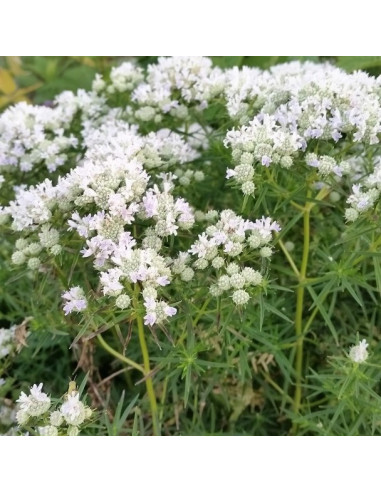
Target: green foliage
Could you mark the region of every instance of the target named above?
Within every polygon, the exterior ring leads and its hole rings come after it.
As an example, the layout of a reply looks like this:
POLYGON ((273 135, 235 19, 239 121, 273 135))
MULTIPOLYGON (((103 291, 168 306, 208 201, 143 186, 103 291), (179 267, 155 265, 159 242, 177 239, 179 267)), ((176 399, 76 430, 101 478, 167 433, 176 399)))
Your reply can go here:
POLYGON ((377 75, 381 73, 381 57, 373 57, 369 56, 359 57, 352 57, 343 56, 339 57, 336 57, 336 62, 339 67, 344 69, 348 71, 361 70, 367 71, 372 74, 377 75))
POLYGON ((111 422, 109 415, 105 412, 105 423, 108 436, 117 436, 122 434, 123 430, 126 420, 134 406, 137 400, 139 395, 136 395, 131 402, 130 402, 123 411, 123 406, 125 397, 125 393, 123 390, 111 422))

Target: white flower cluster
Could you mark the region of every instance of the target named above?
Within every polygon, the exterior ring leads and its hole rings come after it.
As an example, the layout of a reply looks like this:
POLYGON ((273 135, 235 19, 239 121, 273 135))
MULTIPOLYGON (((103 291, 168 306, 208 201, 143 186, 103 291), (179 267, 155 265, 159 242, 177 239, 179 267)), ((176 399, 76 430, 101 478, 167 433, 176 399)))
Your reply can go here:
MULTIPOLYGON (((229 111, 232 117, 237 117, 244 126, 228 132, 224 144, 232 147, 233 160, 236 167, 227 171, 227 178, 233 177, 240 186, 244 194, 253 194, 255 189, 253 179, 256 164, 266 166, 277 164, 288 170, 297 160, 301 161, 301 154, 320 140, 325 142, 334 141, 336 148, 332 155, 319 155, 310 152, 304 158, 308 166, 315 167, 320 178, 326 178, 331 175, 338 177, 350 173, 351 167, 348 161, 340 158, 341 151, 345 149, 345 141, 365 145, 373 145, 378 143, 381 130, 381 102, 380 97, 381 77, 376 79, 360 72, 349 74, 329 65, 321 65, 292 63, 274 67, 268 72, 260 72, 256 69, 245 69, 240 72, 234 68, 230 73, 230 83, 235 80, 234 88, 227 89, 229 111), (334 159, 337 154, 340 160, 334 159), (250 114, 254 117, 250 122, 250 114)), ((360 212, 370 209, 379 198, 378 169, 377 164, 372 175, 364 180, 366 191, 361 191, 356 183, 348 202, 352 207, 346 211, 346 220, 355 220, 360 212)), ((362 146, 359 151, 365 152, 362 146)))
MULTIPOLYGON (((280 226, 268 217, 257 220, 253 222, 242 218, 230 210, 223 210, 215 225, 210 225, 206 230, 191 247, 189 251, 192 255, 197 255, 198 259, 192 264, 195 269, 203 270, 210 265, 218 272, 217 282, 212 285, 210 289, 211 295, 220 296, 224 291, 233 290, 232 300, 237 305, 245 305, 251 298, 244 288, 261 285, 263 279, 262 274, 258 271, 250 267, 241 268, 240 263, 232 259, 251 249, 259 249, 259 256, 263 258, 271 257, 272 251, 268 245, 272 238, 272 233, 280 231, 280 226)), ((183 258, 184 269, 180 273, 184 274, 189 267, 185 268, 186 258, 183 258)))
POLYGON ((77 114, 85 121, 89 117, 93 118, 101 113, 105 105, 105 100, 94 93, 90 93, 80 89, 76 95, 68 90, 57 96, 51 107, 43 106, 33 106, 23 102, 11 107, 0 115, 0 168, 6 171, 18 169, 23 172, 31 171, 34 167, 44 163, 49 172, 54 171, 68 160, 68 151, 78 146, 78 139, 71 131, 70 126, 77 114))
POLYGON ((65 128, 72 118, 67 119, 60 109, 41 106, 32 106, 23 102, 6 110, 0 117, 0 168, 7 170, 15 166, 24 172, 29 171, 37 164, 44 162, 49 171, 54 171, 66 161, 67 157, 66 152, 69 148, 76 147, 78 143, 77 138, 70 134, 65 136, 65 128))
MULTIPOLYGON (((155 247, 161 248, 161 240, 155 235, 146 237, 143 241, 143 248, 135 248, 136 242, 129 233, 125 232, 121 236, 119 243, 100 239, 96 241, 95 262, 102 260, 107 256, 109 266, 100 272, 100 281, 104 295, 116 297, 115 303, 118 308, 125 309, 130 306, 130 296, 125 292, 131 292, 131 285, 141 283, 142 287, 142 294, 146 311, 145 323, 151 326, 155 323, 159 323, 176 313, 176 308, 171 308, 163 301, 157 301, 159 289, 169 284, 171 279, 171 271, 165 258, 157 253, 153 246, 151 239, 158 243, 155 247), (147 239, 149 244, 145 243, 147 239)), ((87 241, 88 245, 94 246, 95 242, 87 241)), ((88 256, 90 248, 83 253, 88 256)))
MULTIPOLYGON (((111 68, 110 79, 111 83, 107 89, 108 93, 131 91, 142 81, 143 81, 144 77, 142 69, 133 65, 133 64, 129 62, 125 62, 119 66, 111 68)), ((98 86, 99 88, 99 81, 98 86)))
POLYGON ((349 356, 352 361, 356 363, 362 363, 367 359, 369 354, 368 353, 367 349, 369 345, 366 341, 365 339, 361 340, 358 345, 352 347, 350 350, 349 356))
POLYGON ((10 354, 14 351, 16 347, 16 343, 15 336, 16 326, 12 326, 9 328, 0 328, 0 359, 4 358, 10 354))
MULTIPOLYGON (((355 220, 359 213, 372 209, 380 198, 381 164, 376 152, 370 173, 362 172, 361 163, 353 164, 357 152, 364 153, 368 146, 376 144, 381 130, 381 79, 362 73, 348 74, 332 66, 296 62, 275 67, 267 71, 247 68, 223 70, 213 67, 210 59, 201 57, 161 58, 145 71, 129 62, 112 69, 109 77, 96 76, 92 91, 64 92, 56 98, 51 107, 35 107, 20 103, 0 115, 0 166, 4 176, 11 169, 29 170, 38 165, 38 178, 31 187, 20 182, 14 189, 15 197, 0 207, 0 224, 10 221, 12 230, 22 233, 12 257, 13 263, 39 272, 53 256, 78 250, 78 241, 71 242, 73 230, 83 239, 82 257, 92 257, 103 295, 114 297, 117 309, 127 309, 131 304, 133 285, 138 283, 146 313, 146 324, 159 323, 175 313, 175 309, 159 298, 160 291, 177 274, 185 283, 192 279, 195 270, 202 270, 214 261, 213 269, 221 262, 241 255, 247 245, 259 249, 260 257, 267 258, 273 253, 268 243, 279 225, 265 218, 262 225, 239 218, 232 211, 222 211, 218 224, 209 226, 189 250, 199 258, 191 265, 189 255, 184 254, 173 260, 167 247, 169 238, 189 230, 195 222, 194 208, 176 192, 187 193, 190 184, 202 182, 206 177, 224 173, 225 167, 205 159, 210 140, 220 145, 223 134, 202 120, 201 111, 215 103, 232 119, 223 143, 231 148, 234 167, 227 170, 227 178, 233 178, 245 195, 254 195, 257 171, 276 165, 286 170, 296 164, 315 174, 316 182, 346 178, 350 185, 356 180, 348 201, 347 220, 355 220), (60 176, 47 179, 46 167, 60 176), (66 161, 68 166, 58 169, 66 161)), ((241 266, 233 275, 227 274, 235 304, 245 304, 248 299, 243 289, 261 282, 250 280, 252 273, 241 266)), ((87 307, 86 295, 78 285, 63 293, 65 314, 82 311, 87 307)), ((223 280, 211 289, 216 294, 229 284, 223 280)), ((197 211, 198 220, 208 220, 203 211, 197 211)))
POLYGON ((98 121, 95 127, 90 126, 82 131, 84 139, 83 145, 86 150, 86 156, 88 160, 95 160, 99 162, 108 157, 117 155, 131 159, 135 157, 143 164, 146 169, 160 168, 166 171, 171 165, 191 162, 200 156, 196 149, 204 144, 202 131, 198 128, 193 131, 196 136, 187 143, 181 135, 164 128, 155 132, 151 132, 144 136, 138 134, 138 127, 127 123, 114 114, 112 118, 102 122, 98 121))
POLYGON ((150 178, 144 168, 160 167, 166 169, 170 164, 190 162, 199 155, 180 136, 165 130, 142 137, 136 135, 136 130, 121 122, 112 124, 106 124, 88 134, 85 140, 87 147, 85 158, 68 174, 60 178, 56 186, 48 179, 37 185, 29 187, 21 186, 16 191, 16 197, 2 210, 1 215, 12 217, 12 228, 19 231, 45 223, 51 219, 53 210, 57 207, 64 211, 72 209, 76 206, 95 204, 102 210, 109 209, 112 216, 121 214, 130 218, 130 213, 126 211, 125 203, 140 200, 150 178))
POLYGON ((331 138, 337 141, 346 133, 353 133, 355 141, 363 140, 375 144, 380 126, 380 102, 379 98, 380 78, 376 79, 363 72, 357 72, 350 74, 328 64, 321 64, 292 62, 272 67, 269 71, 262 71, 255 68, 232 69, 227 72, 227 79, 225 92, 227 97, 227 106, 230 116, 245 124, 256 114, 274 114, 279 123, 297 131, 302 136, 307 139, 331 138))
POLYGON ((67 315, 72 312, 78 312, 82 311, 87 308, 87 303, 84 292, 82 288, 77 286, 70 289, 62 294, 62 298, 64 299, 65 304, 63 309, 66 316, 67 315))
POLYGON ((352 133, 355 141, 377 142, 380 129, 380 78, 376 79, 362 72, 349 74, 328 64, 320 64, 293 62, 273 67, 267 71, 247 67, 224 70, 213 68, 210 59, 199 57, 175 57, 171 58, 159 58, 158 63, 149 66, 146 79, 143 75, 141 69, 126 63, 113 70, 111 76, 111 83, 106 92, 114 92, 115 88, 114 74, 118 73, 123 80, 121 89, 131 93, 133 101, 138 105, 138 119, 160 121, 161 114, 169 113, 173 116, 188 119, 188 107, 194 104, 197 109, 203 109, 215 99, 223 100, 231 117, 242 124, 247 124, 255 114, 273 114, 281 125, 297 131, 305 139, 332 138, 337 141, 345 134, 352 133))
POLYGON ((293 165, 293 158, 301 148, 305 147, 305 142, 303 138, 295 132, 290 131, 279 124, 274 116, 265 115, 256 117, 248 126, 244 126, 238 130, 232 130, 228 132, 224 141, 226 146, 231 146, 233 150, 233 159, 236 164, 235 169, 227 169, 227 178, 234 177, 235 181, 241 185, 242 192, 245 194, 252 194, 255 188, 251 186, 255 170, 254 166, 257 164, 268 167, 272 164, 279 164, 283 167, 288 168, 293 165))
POLYGON ((373 172, 364 179, 362 184, 356 184, 352 186, 352 194, 348 197, 347 202, 350 206, 345 213, 346 219, 349 221, 353 221, 357 219, 359 215, 371 209, 379 199, 381 194, 381 157, 377 156, 375 163, 373 172))
POLYGON ((17 422, 21 425, 25 424, 29 419, 31 417, 38 417, 46 413, 50 409, 51 403, 51 399, 46 393, 42 392, 43 383, 41 383, 37 386, 35 383, 30 389, 30 394, 26 395, 23 391, 17 401, 20 405, 20 410, 16 413, 17 422))
POLYGON ((36 241, 32 242, 29 240, 21 238, 16 241, 15 245, 16 249, 11 258, 13 264, 20 265, 27 263, 28 268, 32 270, 37 270, 40 266, 39 254, 45 249, 52 255, 55 256, 61 252, 61 246, 58 244, 59 240, 59 231, 47 224, 42 224, 36 241))
POLYGON ((42 392, 42 382, 38 385, 33 385, 30 389, 30 395, 26 395, 23 391, 18 400, 20 409, 16 414, 16 420, 21 427, 29 423, 30 418, 35 418, 39 423, 43 422, 48 425, 37 425, 39 435, 44 436, 58 436, 61 427, 61 434, 73 436, 78 435, 79 431, 79 426, 81 425, 92 416, 92 410, 80 401, 78 392, 74 390, 69 394, 65 396, 65 400, 58 410, 51 411, 48 416, 48 413, 52 405, 50 397, 46 393, 42 392))
MULTIPOLYGON (((72 425, 77 426, 83 423, 87 419, 91 417, 92 413, 91 409, 87 407, 80 401, 78 392, 72 391, 70 395, 67 396, 67 400, 63 403, 59 411, 63 419, 68 425, 72 425)), ((51 415, 50 419, 52 424, 54 423, 57 426, 61 425, 60 416, 56 412, 51 415)))
POLYGON ((224 88, 224 75, 221 69, 213 68, 210 59, 202 57, 174 57, 172 58, 159 58, 158 64, 148 66, 148 74, 146 80, 137 86, 132 93, 132 100, 141 107, 135 114, 136 118, 145 121, 153 120, 160 121, 163 113, 182 120, 187 120, 189 116, 188 105, 193 104, 198 111, 207 107, 209 101, 220 94, 224 88))
MULTIPOLYGON (((188 230, 194 223, 193 210, 183 198, 173 196, 175 175, 163 173, 157 176, 158 183, 147 189, 151 177, 144 168, 160 167, 164 169, 172 164, 182 164, 199 156, 180 136, 164 131, 142 137, 136 135, 136 130, 121 122, 104 124, 87 134, 85 141, 88 146, 83 161, 54 185, 48 179, 36 186, 19 189, 14 200, 3 211, 12 217, 12 229, 28 232, 28 240, 19 239, 12 260, 14 264, 20 265, 27 261, 28 268, 38 270, 41 262, 38 256, 43 251, 54 256, 60 253, 59 232, 50 222, 54 213, 56 221, 58 215, 87 242, 82 252, 83 257, 93 256, 95 269, 100 270, 100 281, 105 295, 117 296, 124 295, 122 281, 131 283, 142 282, 143 287, 157 288, 169 284, 170 274, 165 258, 159 255, 163 238, 177 234, 178 229, 188 230), (137 218, 149 221, 151 226, 146 229, 141 249, 137 247, 137 241, 127 229, 137 218), (31 231, 36 240, 30 244, 31 231), (86 211, 94 210, 94 205, 96 212, 86 214, 86 211)), ((63 294, 65 314, 82 311, 87 305, 83 291, 78 287, 74 287, 63 294)), ((172 315, 173 309, 164 308, 165 315, 172 315)), ((116 306, 126 306, 126 302, 119 299, 116 306)), ((158 315, 156 320, 164 320, 164 315, 158 315)), ((147 299, 155 299, 152 293, 147 299)))
MULTIPOLYGON (((198 109, 204 108, 214 100, 224 101, 231 117, 250 126, 228 132, 225 142, 233 147, 233 155, 236 165, 249 166, 246 155, 240 163, 239 149, 253 154, 255 164, 259 162, 267 166, 271 163, 278 163, 287 168, 293 164, 293 157, 300 149, 304 150, 308 142, 321 139, 339 141, 348 135, 354 142, 377 143, 381 127, 380 78, 376 79, 360 72, 348 74, 330 65, 294 62, 274 67, 269 71, 244 67, 240 70, 236 67, 225 71, 212 67, 210 59, 199 57, 159 58, 157 65, 149 65, 146 77, 141 69, 128 62, 112 69, 108 85, 99 75, 94 82, 93 92, 78 91, 77 96, 67 91, 57 97, 53 108, 18 105, 3 114, 5 139, 1 139, 0 148, 10 146, 17 148, 20 140, 11 128, 25 127, 36 133, 50 131, 50 127, 56 128, 68 127, 79 110, 82 116, 82 136, 99 121, 112 121, 123 118, 139 121, 155 120, 160 123, 162 114, 168 113, 181 119, 189 120, 188 109, 193 103, 198 109), (116 92, 129 92, 135 106, 124 111, 112 109, 107 105, 107 95, 116 92), (33 114, 31 123, 28 111, 33 114), (105 92, 102 97, 96 92, 105 92)), ((245 194, 252 194, 254 190, 247 175, 251 170, 237 169, 237 177, 245 194)), ((337 172, 338 167, 323 160, 319 169, 325 175, 330 171, 337 172)), ((27 148, 33 149, 41 147, 38 136, 26 144, 27 148)))
POLYGON ((350 172, 351 170, 350 164, 346 161, 342 161, 339 165, 333 157, 327 155, 323 155, 319 157, 314 153, 308 153, 306 156, 306 161, 307 165, 311 166, 316 168, 319 175, 324 178, 325 177, 333 174, 339 177, 350 172))

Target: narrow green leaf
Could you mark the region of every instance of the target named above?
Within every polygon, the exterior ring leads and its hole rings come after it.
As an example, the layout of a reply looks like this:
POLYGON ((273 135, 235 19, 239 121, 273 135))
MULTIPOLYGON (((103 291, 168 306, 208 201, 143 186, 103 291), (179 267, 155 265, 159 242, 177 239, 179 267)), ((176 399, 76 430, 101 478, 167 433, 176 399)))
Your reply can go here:
POLYGON ((318 309, 323 318, 330 330, 334 339, 336 344, 338 344, 338 336, 335 328, 320 298, 311 286, 307 286, 308 291, 313 299, 315 301, 314 302, 313 306, 317 306, 318 309))

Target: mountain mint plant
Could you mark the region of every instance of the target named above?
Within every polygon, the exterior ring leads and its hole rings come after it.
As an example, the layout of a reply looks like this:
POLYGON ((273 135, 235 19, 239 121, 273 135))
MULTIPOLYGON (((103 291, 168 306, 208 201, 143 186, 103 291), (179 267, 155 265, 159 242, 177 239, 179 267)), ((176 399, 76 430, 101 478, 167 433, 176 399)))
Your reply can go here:
POLYGON ((0 336, 0 398, 12 396, 7 423, 12 432, 34 435, 121 434, 360 435, 381 433, 381 390, 377 377, 380 366, 381 223, 380 218, 381 170, 381 80, 362 72, 348 73, 329 64, 291 62, 264 70, 249 67, 221 69, 204 57, 160 58, 145 69, 129 61, 94 78, 91 91, 63 92, 49 105, 34 106, 21 102, 0 113, 0 219, 4 292, 0 336), (63 393, 70 377, 85 374, 88 406, 81 400, 79 391, 71 389, 59 402, 48 395, 63 393), (14 350, 15 325, 29 316, 30 333, 20 355, 14 350), (47 387, 26 379, 22 367, 47 387), (359 332, 364 339, 355 345, 359 332))

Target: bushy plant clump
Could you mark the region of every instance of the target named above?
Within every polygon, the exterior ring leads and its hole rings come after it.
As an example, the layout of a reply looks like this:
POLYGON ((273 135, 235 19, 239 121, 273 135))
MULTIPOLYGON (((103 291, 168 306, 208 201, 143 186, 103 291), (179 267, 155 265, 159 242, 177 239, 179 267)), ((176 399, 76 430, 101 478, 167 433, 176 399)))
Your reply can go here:
POLYGON ((75 434, 237 434, 250 435, 321 434, 325 435, 380 434, 381 402, 378 378, 380 341, 377 329, 380 322, 381 264, 380 260, 381 128, 381 80, 362 72, 350 74, 328 64, 291 62, 264 70, 249 67, 224 69, 214 67, 207 57, 162 58, 145 69, 127 62, 95 77, 91 91, 62 92, 50 106, 14 105, 0 114, 0 162, 2 251, 2 328, 0 332, 0 393, 4 432, 27 432, 44 435, 75 434), (41 380, 49 391, 62 395, 74 373, 83 379, 82 390, 86 387, 88 406, 81 402, 77 390, 69 390, 60 406, 52 412, 50 396, 42 391, 42 384, 32 386, 30 396, 19 392, 41 380))

